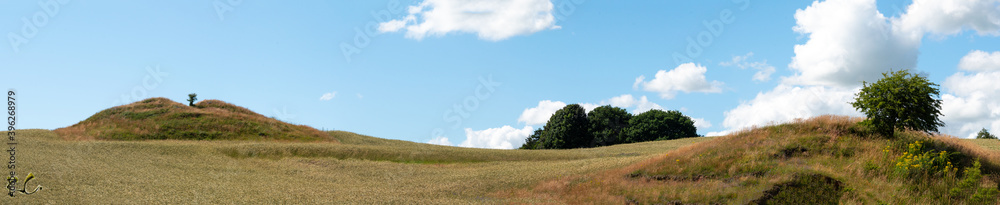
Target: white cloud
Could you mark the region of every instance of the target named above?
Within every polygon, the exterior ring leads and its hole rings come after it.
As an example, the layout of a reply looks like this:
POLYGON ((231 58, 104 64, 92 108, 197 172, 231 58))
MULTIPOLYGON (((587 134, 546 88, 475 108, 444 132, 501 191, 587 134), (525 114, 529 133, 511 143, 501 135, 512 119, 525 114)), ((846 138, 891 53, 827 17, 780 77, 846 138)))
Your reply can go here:
POLYGON ((977 50, 969 53, 963 57, 958 66, 962 70, 979 71, 968 74, 960 71, 947 78, 942 85, 949 94, 942 95, 942 115, 941 119, 946 125, 940 131, 962 137, 973 137, 980 129, 985 128, 995 132, 1000 131, 1000 86, 997 82, 1000 77, 1000 63, 995 63, 1000 56, 1000 51, 992 54, 977 50))
POLYGON ((652 102, 648 100, 647 96, 642 96, 637 102, 635 107, 632 112, 636 114, 645 112, 647 111, 656 109, 657 110, 666 110, 666 109, 658 104, 652 102))
POLYGON ((1000 72, 993 71, 995 72, 981 72, 969 75, 961 72, 954 74, 946 79, 943 85, 947 90, 960 96, 971 96, 977 93, 992 97, 995 96, 1000 98, 1000 83, 996 82, 1000 79, 1000 72))
POLYGON ((635 114, 645 112, 652 109, 667 110, 661 106, 653 102, 649 101, 646 96, 641 96, 640 98, 636 98, 629 94, 624 94, 619 96, 613 97, 607 100, 603 100, 598 104, 603 105, 610 105, 614 107, 618 107, 626 109, 632 109, 632 113, 635 114))
POLYGON ((336 96, 337 92, 335 91, 333 92, 331 92, 323 94, 319 99, 319 100, 323 101, 327 101, 332 99, 336 96))
POLYGON ((515 145, 519 146, 523 144, 524 140, 533 133, 534 129, 530 126, 526 126, 521 129, 517 129, 509 126, 505 126, 498 128, 491 128, 484 130, 473 130, 469 128, 465 128, 466 138, 459 146, 470 147, 500 149, 512 149, 516 148, 515 145))
POLYGON ((958 64, 959 69, 971 71, 1000 71, 1000 51, 996 51, 991 53, 979 50, 973 50, 961 59, 959 65, 958 64))
POLYGON ((461 32, 476 33, 480 39, 495 41, 503 40, 516 35, 525 35, 544 30, 561 28, 555 24, 555 19, 552 14, 554 6, 549 0, 523 0, 489 1, 449 0, 425 0, 416 6, 410 6, 408 11, 409 15, 403 18, 380 23, 379 32, 395 32, 401 30, 406 30, 406 37, 420 40, 429 35, 441 36, 453 32, 461 32))
MULTIPOLYGON (((849 103, 860 86, 861 81, 874 81, 881 77, 880 73, 893 69, 897 70, 915 68, 922 38, 927 32, 948 35, 959 33, 964 29, 974 29, 981 35, 989 34, 996 35, 1000 22, 995 18, 1000 11, 996 0, 967 0, 939 1, 915 0, 906 13, 897 18, 888 18, 877 11, 875 0, 828 0, 815 2, 807 8, 797 11, 795 17, 797 25, 792 29, 809 37, 805 44, 794 46, 795 55, 788 67, 797 73, 783 79, 782 83, 770 91, 759 93, 754 99, 726 112, 723 124, 728 130, 708 133, 708 136, 721 135, 746 127, 765 125, 771 122, 785 122, 798 118, 806 118, 826 114, 862 116, 849 103)), ((953 94, 942 94, 942 119, 948 125, 940 131, 965 137, 984 127, 1000 130, 1000 110, 1000 84, 994 83, 1000 76, 995 65, 995 55, 973 50, 963 59, 959 67, 964 70, 980 72, 972 74, 958 73, 950 77, 941 85, 953 94)), ((738 57, 734 61, 744 61, 746 57, 738 57)))
POLYGON ((902 15, 898 20, 899 27, 903 30, 918 32, 923 32, 934 33, 942 35, 952 35, 957 34, 966 29, 976 30, 979 35, 991 35, 995 36, 1000 35, 1000 5, 1000 0, 914 0, 912 4, 908 6, 907 13, 902 15))
MULTIPOLYGON (((630 109, 633 114, 641 113, 652 109, 667 110, 659 104, 650 101, 647 96, 635 97, 630 94, 624 94, 605 100, 603 100, 598 103, 580 103, 581 106, 588 112, 599 106, 605 105, 609 105, 626 109, 630 109)), ((544 125, 555 112, 567 105, 566 103, 559 101, 543 100, 535 107, 525 109, 519 117, 517 122, 523 122, 527 125, 544 125)))
POLYGON ((794 16, 797 24, 792 30, 808 36, 809 40, 804 44, 794 46, 795 55, 788 67, 797 72, 794 76, 785 78, 784 83, 796 85, 812 85, 835 86, 850 88, 860 85, 862 81, 873 81, 881 77, 880 73, 893 69, 897 70, 915 68, 921 35, 910 32, 894 29, 886 17, 878 11, 874 0, 830 0, 826 1, 816 1, 804 10, 797 10, 794 16))
POLYGON ((428 141, 427 143, 432 144, 448 146, 452 146, 453 145, 449 140, 447 137, 438 136, 428 141))
POLYGON ((706 120, 703 118, 692 118, 693 122, 694 120, 694 125, 697 129, 701 130, 706 129, 712 127, 712 125, 710 121, 706 120))
POLYGON ((724 136, 730 133, 732 131, 726 130, 722 131, 714 132, 709 132, 704 136, 708 137, 723 136, 724 136))
POLYGON ((771 80, 771 75, 775 72, 775 68, 768 64, 766 60, 759 62, 750 62, 746 60, 753 56, 753 51, 743 56, 734 56, 731 61, 727 62, 721 62, 720 65, 725 66, 736 66, 743 69, 751 68, 757 71, 752 78, 753 80, 761 82, 765 82, 771 80))
POLYGON ((523 122, 529 125, 538 125, 545 124, 551 116, 553 114, 558 110, 566 106, 567 104, 561 101, 557 101, 543 100, 545 101, 540 101, 536 107, 525 109, 522 113, 518 119, 518 122, 523 122))
POLYGON ((675 97, 677 91, 682 91, 686 93, 694 92, 713 93, 717 93, 721 92, 721 87, 723 83, 716 81, 708 82, 704 75, 708 68, 692 63, 686 63, 680 65, 674 69, 669 71, 664 70, 660 70, 655 74, 654 79, 648 81, 644 81, 645 77, 641 76, 637 78, 634 87, 638 87, 639 84, 644 90, 659 93, 661 98, 668 99, 675 97))
POLYGON ((602 105, 600 105, 591 103, 580 103, 579 105, 585 109, 585 113, 586 112, 590 113, 589 112, 598 107, 602 105))
POLYGON ((602 104, 608 104, 615 107, 630 107, 638 103, 636 99, 630 94, 624 94, 620 96, 613 97, 606 102, 606 103, 602 101, 602 104))
POLYGON ((738 107, 726 112, 723 126, 730 130, 738 130, 754 126, 763 126, 772 123, 778 123, 787 122, 799 118, 807 118, 827 114, 861 116, 849 103, 853 100, 854 94, 858 89, 833 88, 821 86, 798 87, 781 84, 771 91, 764 93, 760 93, 751 101, 741 103, 738 107))

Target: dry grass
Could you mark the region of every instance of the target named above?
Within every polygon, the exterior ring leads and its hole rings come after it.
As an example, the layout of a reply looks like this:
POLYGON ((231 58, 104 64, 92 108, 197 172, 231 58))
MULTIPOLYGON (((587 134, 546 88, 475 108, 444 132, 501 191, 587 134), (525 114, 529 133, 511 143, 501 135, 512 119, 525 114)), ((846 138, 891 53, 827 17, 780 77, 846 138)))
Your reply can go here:
MULTIPOLYGON (((1000 140, 963 140, 906 132, 891 140, 866 135, 852 125, 860 119, 834 116, 825 116, 792 123, 745 130, 728 136, 712 138, 695 138, 627 144, 596 148, 563 150, 497 150, 450 147, 377 138, 340 131, 325 132, 340 143, 312 142, 223 140, 209 141, 158 140, 142 141, 66 140, 50 130, 19 130, 18 173, 23 177, 29 170, 39 177, 31 183, 44 185, 45 189, 34 195, 3 199, 3 204, 365 204, 617 204, 629 202, 644 203, 746 203, 761 196, 764 191, 804 173, 822 174, 843 182, 845 189, 838 203, 849 204, 967 204, 961 200, 934 198, 951 181, 939 180, 917 184, 888 175, 885 166, 901 153, 884 153, 885 146, 904 146, 908 140, 927 140, 930 146, 966 153, 964 159, 978 158, 985 163, 984 173, 995 174, 1000 140), (868 170, 869 164, 880 165, 874 170, 868 170)), ((980 187, 995 186, 996 178, 986 177, 980 187)))
POLYGON ((150 98, 142 101, 110 108, 97 113, 87 119, 69 127, 56 129, 55 132, 67 139, 78 140, 98 139, 107 140, 156 140, 167 139, 222 140, 268 140, 291 141, 336 141, 326 133, 307 126, 290 124, 252 112, 248 109, 217 100, 206 100, 196 103, 194 107, 175 102, 165 98, 150 98))
MULTIPOLYGON (((765 191, 804 174, 817 174, 831 177, 842 184, 844 189, 826 190, 832 193, 841 193, 833 203, 852 204, 958 204, 973 203, 962 198, 948 197, 948 188, 955 186, 957 179, 946 177, 915 180, 893 175, 893 164, 901 151, 884 152, 887 145, 898 151, 911 141, 922 140, 939 150, 958 151, 964 153, 953 160, 960 166, 969 166, 974 159, 984 162, 983 173, 995 174, 999 169, 994 165, 1000 161, 995 150, 988 150, 967 141, 945 136, 932 137, 918 132, 903 132, 893 139, 885 139, 866 134, 865 130, 854 125, 862 119, 836 116, 823 116, 791 123, 750 129, 671 151, 623 168, 547 181, 527 189, 504 192, 514 196, 545 199, 571 204, 607 204, 628 203, 651 204, 661 203, 732 204, 745 204, 763 196, 765 191)), ((997 177, 986 177, 978 187, 996 189, 997 177)), ((819 198, 819 196, 806 194, 795 196, 801 199, 819 198)), ((983 145, 988 142, 972 141, 983 145)))
POLYGON ((23 177, 29 170, 39 177, 30 183, 43 185, 45 189, 36 194, 2 199, 4 204, 384 204, 493 204, 554 202, 535 198, 511 198, 500 191, 526 188, 543 181, 601 171, 626 166, 657 154, 706 139, 700 138, 640 143, 597 148, 565 150, 492 150, 449 147, 375 138, 346 132, 330 131, 331 135, 345 143, 341 144, 318 142, 192 141, 165 140, 143 141, 67 141, 48 130, 19 130, 18 173, 23 177), (273 150, 292 150, 306 148, 321 150, 340 150, 351 157, 275 155, 264 157, 230 157, 225 150, 248 147, 273 150), (399 156, 401 160, 385 160, 385 156, 399 156), (402 163, 393 161, 420 162, 426 163, 402 163))

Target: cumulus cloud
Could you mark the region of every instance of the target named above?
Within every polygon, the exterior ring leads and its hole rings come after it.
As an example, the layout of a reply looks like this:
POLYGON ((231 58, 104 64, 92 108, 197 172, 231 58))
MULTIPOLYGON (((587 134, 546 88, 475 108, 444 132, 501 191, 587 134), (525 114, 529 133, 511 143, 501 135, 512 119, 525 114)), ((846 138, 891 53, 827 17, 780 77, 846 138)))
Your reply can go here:
MULTIPOLYGON (((880 73, 893 69, 910 69, 915 68, 920 44, 925 33, 934 33, 948 35, 959 33, 964 29, 974 29, 980 35, 995 34, 999 21, 995 20, 998 0, 977 0, 935 1, 915 0, 901 17, 887 18, 878 11, 874 0, 829 0, 813 2, 809 7, 795 11, 796 26, 792 30, 809 37, 805 43, 794 47, 794 55, 789 66, 795 73, 783 78, 782 83, 770 91, 759 93, 753 100, 741 103, 738 107, 726 112, 723 126, 730 130, 710 133, 719 135, 743 128, 826 114, 849 115, 862 115, 849 105, 862 81, 872 82, 881 77, 880 73)), ((946 133, 959 133, 963 135, 987 125, 1000 129, 1000 123, 986 118, 996 119, 994 102, 1000 99, 998 85, 988 83, 1000 78, 1000 74, 986 71, 995 71, 995 53, 973 51, 963 59, 959 67, 964 70, 979 72, 971 74, 958 73, 948 78, 943 87, 954 94, 942 94, 942 120, 951 125, 942 130, 946 133)), ((734 58, 734 62, 745 61, 748 56, 734 58)))
POLYGON ((336 96, 337 92, 330 92, 322 95, 319 99, 319 100, 323 101, 327 101, 332 99, 336 96))
POLYGON ((837 86, 849 88, 860 85, 862 81, 876 81, 880 73, 893 69, 894 70, 915 68, 921 36, 910 32, 895 30, 886 17, 878 11, 874 0, 830 0, 826 1, 816 1, 805 9, 797 10, 794 16, 797 24, 792 30, 808 36, 809 40, 804 44, 794 46, 795 55, 789 65, 792 70, 798 72, 793 76, 785 78, 784 83, 796 85, 812 85, 837 86))
POLYGON ((698 129, 706 129, 712 127, 712 125, 710 121, 706 120, 703 118, 692 118, 692 119, 694 122, 694 126, 698 129))
POLYGON ((567 104, 561 101, 557 101, 543 100, 545 101, 540 101, 536 107, 525 109, 522 113, 518 119, 518 122, 523 122, 529 125, 538 125, 545 124, 551 116, 553 114, 558 110, 566 106, 567 104))
POLYGON ((434 144, 439 145, 450 146, 454 145, 449 141, 450 140, 446 137, 439 136, 432 139, 427 142, 429 144, 434 144))
POLYGON ((523 0, 489 1, 447 0, 425 0, 417 5, 409 7, 407 16, 403 18, 379 23, 379 32, 395 32, 401 30, 406 30, 406 37, 420 40, 429 35, 440 36, 453 32, 465 32, 477 34, 480 39, 495 41, 503 40, 516 35, 526 35, 544 30, 561 28, 555 24, 555 19, 552 13, 554 6, 549 0, 523 0))
POLYGON ((898 25, 902 30, 920 33, 933 33, 941 35, 952 35, 957 34, 964 30, 969 29, 975 30, 980 35, 991 35, 995 36, 1000 35, 1000 0, 914 0, 912 4, 908 6, 907 13, 903 14, 898 20, 898 25))
POLYGON ((509 126, 505 126, 498 128, 491 128, 484 130, 473 130, 469 128, 465 128, 466 140, 459 144, 459 146, 466 147, 501 149, 513 149, 523 144, 524 140, 533 133, 534 129, 530 126, 526 126, 521 129, 517 129, 509 126))
MULTIPOLYGON (((578 103, 588 112, 599 106, 605 105, 609 105, 626 109, 631 109, 631 112, 635 114, 641 113, 652 109, 667 110, 659 104, 650 101, 647 96, 635 97, 630 94, 625 94, 613 97, 609 99, 600 101, 599 103, 578 103)), ((519 117, 518 122, 522 122, 528 125, 544 125, 555 112, 567 105, 568 104, 560 101, 543 100, 535 107, 525 109, 519 117)))
POLYGON ((758 62, 751 62, 747 60, 753 56, 753 51, 743 56, 734 56, 731 61, 725 62, 721 62, 720 65, 725 66, 735 66, 744 69, 751 68, 757 71, 752 78, 753 80, 761 82, 765 82, 771 80, 771 75, 775 72, 775 68, 768 64, 766 60, 758 62))
POLYGON ((942 85, 949 94, 942 95, 942 120, 946 125, 940 131, 962 137, 973 137, 980 129, 985 128, 995 132, 1000 129, 1000 84, 995 82, 1000 78, 1000 64, 991 62, 994 56, 1000 56, 998 52, 991 54, 981 51, 972 51, 960 60, 958 67, 964 70, 975 71, 971 73, 958 72, 947 78, 942 85))
POLYGON ((959 69, 970 71, 1000 71, 1000 51, 995 51, 991 53, 979 50, 973 50, 961 59, 959 65, 958 64, 959 69))
POLYGON ((688 93, 692 92, 715 93, 720 93, 723 83, 716 81, 707 81, 704 75, 708 68, 692 63, 686 63, 680 65, 672 70, 668 71, 664 70, 660 70, 655 74, 654 79, 644 82, 645 76, 638 77, 633 85, 634 88, 641 86, 644 90, 659 93, 661 98, 666 99, 671 99, 675 97, 677 91, 681 91, 688 93))
POLYGON ((648 100, 647 96, 642 96, 638 98, 634 97, 630 94, 624 94, 619 96, 613 97, 607 100, 603 100, 599 103, 602 105, 610 105, 614 107, 619 107, 627 109, 632 109, 632 113, 636 114, 644 112, 655 109, 661 110, 665 110, 662 106, 656 103, 652 102, 648 100))
POLYGON ((861 116, 849 103, 853 100, 854 94, 859 89, 848 89, 817 86, 800 87, 781 84, 769 92, 760 93, 751 101, 742 103, 737 107, 724 113, 725 117, 722 125, 731 130, 737 130, 750 127, 786 122, 799 118, 805 118, 827 114, 861 116))

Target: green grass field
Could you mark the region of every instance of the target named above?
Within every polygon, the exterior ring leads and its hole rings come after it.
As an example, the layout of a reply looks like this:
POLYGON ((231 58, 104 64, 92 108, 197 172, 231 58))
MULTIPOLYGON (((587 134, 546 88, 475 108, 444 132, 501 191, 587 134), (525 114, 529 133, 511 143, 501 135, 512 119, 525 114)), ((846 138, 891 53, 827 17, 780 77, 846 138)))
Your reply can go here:
POLYGON ((157 140, 153 141, 68 141, 47 130, 23 130, 18 132, 18 171, 21 178, 30 171, 38 177, 29 184, 42 184, 44 189, 33 195, 19 195, 15 198, 3 197, 4 204, 63 204, 68 202, 87 204, 216 204, 276 203, 287 204, 391 203, 414 204, 519 203, 558 202, 535 198, 520 198, 502 194, 504 190, 529 188, 543 181, 626 166, 676 148, 711 139, 698 138, 630 144, 588 149, 560 150, 498 150, 449 147, 377 138, 338 131, 328 132, 342 143, 310 142, 198 141, 157 140))
POLYGON ((1000 197, 1000 140, 964 140, 909 131, 901 132, 892 137, 876 136, 857 124, 861 118, 826 116, 741 131, 722 137, 678 139, 569 150, 501 150, 452 147, 377 138, 343 131, 321 131, 305 126, 288 124, 221 101, 205 101, 190 107, 158 97, 135 103, 107 109, 75 125, 55 130, 17 130, 17 172, 22 178, 32 171, 36 177, 27 187, 45 186, 39 193, 0 199, 1 204, 482 204, 670 204, 674 203, 723 204, 992 204, 1000 197), (963 171, 977 160, 982 162, 982 177, 963 171), (173 134, 156 131, 170 129, 173 134))
MULTIPOLYGON (((3 204, 63 204, 67 203, 96 204, 238 204, 253 203, 310 204, 350 203, 355 204, 389 203, 404 204, 443 204, 580 203, 561 195, 575 193, 571 191, 547 190, 547 184, 557 183, 561 186, 586 185, 589 181, 581 179, 620 169, 658 158, 671 151, 684 153, 677 148, 719 138, 692 138, 570 150, 498 150, 451 147, 376 138, 342 131, 329 131, 342 143, 305 142, 191 141, 163 140, 145 141, 67 141, 48 130, 23 130, 19 132, 18 171, 22 177, 30 171, 37 176, 29 185, 40 184, 46 188, 33 195, 19 195, 15 198, 3 197, 3 204), (518 195, 516 189, 535 193, 518 195)), ((995 151, 1000 149, 1000 140, 964 140, 995 151)), ((707 183, 687 188, 699 188, 703 191, 724 193, 713 184, 707 183)), ((696 146, 717 146, 710 142, 696 146)), ((607 184, 609 190, 615 187, 607 184)))

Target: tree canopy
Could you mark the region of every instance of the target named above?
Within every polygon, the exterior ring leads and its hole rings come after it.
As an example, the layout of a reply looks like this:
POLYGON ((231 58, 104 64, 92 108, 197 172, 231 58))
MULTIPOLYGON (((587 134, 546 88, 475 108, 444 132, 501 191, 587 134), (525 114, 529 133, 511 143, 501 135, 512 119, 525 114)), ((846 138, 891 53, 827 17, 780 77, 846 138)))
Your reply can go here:
POLYGON ((589 112, 587 116, 590 124, 590 132, 594 139, 591 146, 606 146, 620 143, 621 133, 628 126, 628 122, 633 116, 624 109, 607 105, 596 108, 589 112))
POLYGON ((577 104, 571 104, 555 112, 550 118, 544 127, 541 138, 539 142, 545 148, 549 148, 562 149, 584 147, 588 146, 593 138, 588 131, 589 125, 586 114, 585 109, 581 106, 577 104))
POLYGON ((690 117, 685 116, 678 111, 651 110, 635 116, 629 120, 628 128, 625 132, 625 136, 624 143, 645 142, 643 141, 678 139, 688 137, 695 137, 697 136, 693 121, 690 117))
POLYGON ((937 132, 939 127, 945 124, 939 119, 941 107, 941 100, 937 98, 939 94, 938 85, 928 81, 926 77, 912 74, 905 70, 883 73, 883 78, 874 83, 863 82, 864 86, 856 96, 852 106, 868 116, 862 123, 869 126, 878 133, 889 136, 898 128, 905 128, 928 132, 937 132))
POLYGON ((696 129, 691 118, 677 111, 651 110, 635 116, 631 114, 624 109, 607 105, 596 108, 587 113, 583 107, 577 104, 572 104, 564 107, 553 114, 545 125, 543 129, 538 129, 526 139, 520 149, 562 149, 592 147, 657 140, 665 140, 689 137, 697 137, 696 129))
POLYGON ((977 135, 976 139, 998 139, 996 136, 990 133, 984 128, 982 130, 977 133, 977 135))

